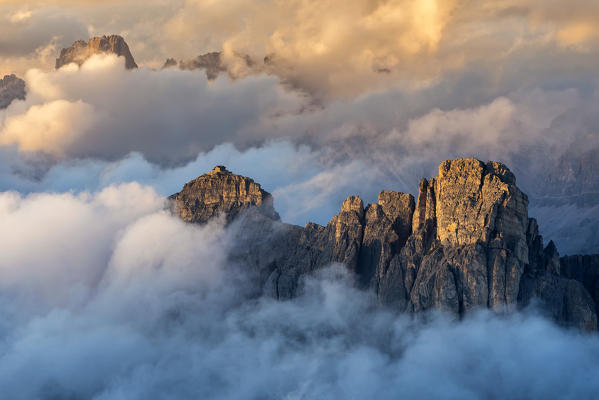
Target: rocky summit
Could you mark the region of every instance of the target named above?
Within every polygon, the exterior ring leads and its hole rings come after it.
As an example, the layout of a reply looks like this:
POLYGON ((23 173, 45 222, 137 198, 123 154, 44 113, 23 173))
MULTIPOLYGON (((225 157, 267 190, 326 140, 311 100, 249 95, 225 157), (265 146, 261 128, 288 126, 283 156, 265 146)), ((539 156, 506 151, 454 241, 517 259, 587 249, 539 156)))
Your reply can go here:
POLYGON ((230 223, 238 214, 245 210, 252 209, 258 210, 266 216, 275 219, 280 219, 273 207, 272 196, 251 179, 233 174, 223 166, 216 166, 212 171, 187 183, 179 193, 173 194, 170 198, 173 202, 173 208, 180 216, 184 220, 188 222, 204 223, 214 217, 224 214, 230 223))
POLYGON ((272 197, 251 179, 233 174, 221 166, 185 185, 182 191, 170 197, 173 210, 186 222, 204 223, 223 213, 228 223, 236 223, 242 244, 232 252, 231 259, 244 263, 255 274, 261 292, 279 299, 290 299, 302 289, 302 277, 332 263, 342 263, 354 274, 359 285, 375 292, 380 304, 405 313, 419 313, 438 308, 459 317, 476 309, 487 308, 497 313, 508 313, 535 303, 558 323, 590 331, 597 329, 597 308, 599 304, 599 256, 572 256, 561 258, 552 241, 545 247, 535 219, 528 217, 528 197, 516 186, 516 178, 506 166, 497 162, 484 162, 470 157, 442 162, 436 178, 420 180, 418 199, 409 194, 386 190, 380 192, 377 203, 365 205, 357 195, 343 201, 340 212, 326 226, 310 223, 303 227, 282 223, 272 205, 272 197))
POLYGON ((24 100, 26 95, 26 85, 24 81, 13 74, 4 76, 4 78, 0 79, 0 109, 7 108, 15 99, 24 100))
POLYGON ((111 35, 91 38, 88 42, 81 40, 74 42, 70 47, 62 49, 59 58, 56 59, 56 69, 68 64, 73 63, 81 65, 94 54, 116 54, 117 56, 125 58, 125 65, 127 69, 134 69, 138 67, 130 51, 129 47, 123 38, 118 35, 111 35))

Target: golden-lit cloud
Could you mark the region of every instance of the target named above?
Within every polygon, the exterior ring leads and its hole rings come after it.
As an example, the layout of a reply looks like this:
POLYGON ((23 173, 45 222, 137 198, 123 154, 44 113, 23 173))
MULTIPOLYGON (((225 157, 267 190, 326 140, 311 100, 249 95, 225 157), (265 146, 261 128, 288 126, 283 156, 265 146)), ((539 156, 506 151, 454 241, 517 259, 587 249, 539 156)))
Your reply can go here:
POLYGON ((566 2, 559 0, 530 0, 520 1, 509 0, 499 3, 505 8, 519 8, 522 14, 526 16, 533 29, 546 31, 553 37, 559 45, 566 46, 588 45, 599 38, 599 3, 585 0, 575 0, 566 2))
POLYGON ((499 85, 507 74, 536 69, 558 73, 568 68, 567 62, 587 71, 597 65, 599 50, 599 5, 587 0, 501 0, 489 1, 457 0, 358 0, 349 2, 338 0, 243 0, 217 1, 211 0, 85 1, 63 0, 29 2, 2 0, 0 6, 0 74, 15 72, 23 75, 29 66, 50 69, 60 49, 76 40, 104 34, 122 34, 126 39, 139 65, 160 67, 168 57, 187 60, 208 51, 223 51, 230 73, 237 77, 260 72, 275 74, 292 86, 310 93, 321 100, 357 96, 394 87, 410 92, 436 85, 448 77, 475 69, 475 74, 484 74, 479 85, 499 85), (249 66, 240 55, 249 55, 254 63, 249 66))
POLYGON ((206 151, 226 141, 231 141, 241 145, 277 136, 276 131, 259 129, 271 119, 301 109, 304 99, 295 93, 284 90, 276 77, 250 76, 233 82, 225 76, 209 82, 203 73, 178 70, 154 70, 143 68, 130 71, 125 69, 124 58, 113 55, 94 55, 81 66, 71 64, 52 71, 31 70, 25 75, 28 91, 26 101, 15 101, 5 110, 0 110, 0 148, 14 145, 22 152, 40 152, 58 159, 84 157, 115 159, 133 152, 139 152, 152 161, 168 164, 177 164, 195 158, 200 151, 206 151))
MULTIPOLYGON (((522 1, 416 0, 362 0, 350 2, 335 0, 268 1, 236 0, 230 3, 207 0, 187 0, 184 7, 164 25, 165 38, 172 43, 172 49, 186 53, 222 49, 233 73, 241 75, 250 72, 239 54, 249 54, 256 63, 253 67, 279 75, 290 83, 322 98, 334 96, 353 96, 394 86, 406 90, 416 90, 436 84, 447 75, 483 65, 490 83, 528 55, 538 55, 540 64, 547 64, 546 58, 552 57, 558 65, 568 52, 583 50, 587 53, 597 53, 597 42, 599 7, 583 0, 573 2, 529 0, 522 1), (270 64, 262 65, 263 57, 268 57, 270 64)), ((595 57, 584 62, 591 66, 595 57)))
POLYGON ((149 64, 154 58, 163 59, 162 54, 168 53, 160 45, 163 35, 160 29, 165 23, 183 4, 183 0, 149 0, 141 2, 135 0, 109 1, 75 0, 54 0, 44 1, 0 0, 0 75, 15 73, 22 75, 31 67, 52 69, 61 49, 70 45, 77 40, 105 34, 119 34, 124 36, 138 58, 149 64), (50 57, 42 58, 38 52, 53 44, 55 48, 50 57))
POLYGON ((349 2, 338 0, 314 1, 292 1, 288 2, 268 1, 258 3, 245 0, 235 0, 235 4, 202 0, 188 0, 184 8, 164 27, 170 39, 176 41, 184 35, 193 40, 199 29, 203 30, 215 46, 221 46, 229 63, 243 63, 235 54, 248 54, 260 65, 264 57, 270 57, 273 63, 269 66, 290 81, 311 91, 331 89, 343 95, 361 91, 367 86, 386 79, 385 75, 396 70, 408 69, 417 78, 428 79, 438 68, 434 65, 419 65, 420 74, 414 67, 416 62, 434 57, 443 37, 443 32, 456 6, 457 1, 422 0, 400 0, 378 1, 365 0, 349 2))
POLYGON ((12 14, 9 19, 13 23, 17 23, 25 21, 31 17, 32 13, 31 11, 27 9, 23 9, 12 14))
POLYGON ((65 148, 75 140, 80 138, 93 124, 93 107, 80 101, 70 102, 63 100, 58 100, 41 105, 35 105, 29 108, 26 113, 10 117, 6 121, 3 128, 0 132, 0 146, 4 145, 17 144, 21 151, 37 152, 41 151, 56 156, 62 156, 65 148))

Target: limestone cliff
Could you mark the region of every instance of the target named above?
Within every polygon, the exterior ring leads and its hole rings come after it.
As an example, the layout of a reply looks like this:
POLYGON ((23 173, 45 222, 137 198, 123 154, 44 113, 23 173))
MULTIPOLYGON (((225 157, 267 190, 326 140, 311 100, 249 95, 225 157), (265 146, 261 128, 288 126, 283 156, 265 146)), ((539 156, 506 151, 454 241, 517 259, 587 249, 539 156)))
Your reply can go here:
POLYGON ((478 308, 489 308, 500 314, 527 306, 536 298, 546 312, 561 324, 588 330, 597 330, 597 307, 599 299, 599 257, 566 257, 561 259, 552 241, 545 248, 535 220, 528 217, 528 197, 516 186, 516 178, 505 165, 495 162, 484 163, 476 159, 467 158, 442 162, 437 178, 421 180, 417 201, 409 194, 385 190, 379 194, 378 202, 365 206, 359 197, 353 195, 343 202, 340 212, 325 226, 309 223, 304 228, 280 222, 272 206, 272 197, 250 179, 233 174, 220 167, 186 184, 181 193, 171 196, 176 211, 185 221, 204 222, 221 213, 226 214, 228 223, 236 221, 241 245, 230 256, 254 271, 261 290, 279 299, 290 299, 300 290, 303 276, 334 262, 342 263, 355 274, 358 284, 375 292, 380 303, 402 312, 416 313, 433 309, 441 309, 459 316, 478 308))
MULTIPOLYGON (((527 262, 526 229, 528 224, 526 196, 515 186, 515 178, 504 165, 496 163, 485 164, 475 159, 460 159, 442 163, 439 168, 439 176, 433 180, 421 182, 418 203, 419 207, 415 219, 414 230, 407 244, 398 255, 393 270, 389 271, 389 280, 396 280, 398 275, 403 277, 405 287, 400 289, 410 294, 405 303, 410 311, 422 311, 436 306, 460 314, 472 308, 484 306, 500 311, 515 306, 520 277, 527 262)), ((397 285, 388 286, 383 291, 397 291, 397 285)))
POLYGON ((4 78, 0 79, 0 109, 6 108, 10 105, 13 100, 24 100, 26 95, 26 85, 24 81, 13 74, 4 76, 4 78))
POLYGON ((125 58, 125 65, 127 69, 134 69, 138 67, 130 51, 129 47, 123 38, 118 35, 111 35, 91 38, 88 42, 81 40, 74 42, 70 47, 62 49, 59 58, 56 59, 56 69, 68 64, 73 63, 81 65, 89 58, 93 55, 105 53, 112 54, 125 58))

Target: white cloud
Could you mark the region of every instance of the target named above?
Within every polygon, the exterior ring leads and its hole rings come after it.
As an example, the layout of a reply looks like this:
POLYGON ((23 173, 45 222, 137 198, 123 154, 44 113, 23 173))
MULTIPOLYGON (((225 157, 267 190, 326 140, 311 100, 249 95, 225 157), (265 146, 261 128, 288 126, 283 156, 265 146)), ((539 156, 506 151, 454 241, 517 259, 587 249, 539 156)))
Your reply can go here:
POLYGON ((306 279, 305 291, 295 300, 282 302, 266 298, 245 299, 244 267, 227 264, 227 249, 235 235, 217 223, 202 227, 186 224, 158 210, 160 199, 148 188, 128 184, 81 196, 48 194, 25 197, 6 193, 0 195, 1 230, 0 251, 3 255, 0 271, 0 386, 10 399, 81 397, 103 399, 128 399, 190 397, 219 399, 238 398, 396 398, 400 396, 424 398, 455 398, 508 397, 516 391, 530 398, 565 397, 589 398, 599 389, 593 377, 598 373, 599 341, 596 336, 564 330, 530 313, 499 317, 484 312, 456 321, 436 314, 425 324, 376 307, 375 297, 352 287, 352 279, 341 265, 334 266, 306 279))
POLYGON ((25 197, 13 192, 0 192, 0 217, 3 222, 0 228, 0 238, 3 256, 0 265, 2 280, 0 287, 4 293, 11 293, 28 303, 32 298, 58 304, 71 301, 73 297, 83 296, 97 284, 111 256, 115 233, 141 216, 161 209, 164 201, 152 189, 134 183, 116 187, 109 187, 95 195, 84 192, 80 194, 33 194, 25 197))

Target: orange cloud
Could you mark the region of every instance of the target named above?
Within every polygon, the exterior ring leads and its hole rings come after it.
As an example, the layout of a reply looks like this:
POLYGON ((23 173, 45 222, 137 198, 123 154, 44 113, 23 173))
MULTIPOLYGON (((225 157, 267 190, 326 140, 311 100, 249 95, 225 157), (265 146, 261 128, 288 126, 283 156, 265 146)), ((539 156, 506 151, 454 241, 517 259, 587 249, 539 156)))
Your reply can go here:
POLYGON ((25 113, 7 118, 4 126, 0 131, 0 146, 14 144, 18 145, 19 150, 32 152, 41 151, 57 156, 62 156, 65 148, 72 142, 84 134, 93 124, 93 107, 81 101, 71 102, 64 100, 58 100, 40 105, 34 105, 25 113))
POLYGON ((125 36, 139 65, 160 67, 168 56, 187 60, 205 52, 222 50, 231 73, 235 76, 264 72, 275 74, 293 86, 298 87, 322 99, 357 96, 394 87, 410 91, 437 84, 447 76, 474 67, 488 71, 487 82, 498 82, 506 70, 519 70, 517 65, 505 65, 525 62, 529 68, 547 69, 549 64, 561 65, 575 53, 590 55, 584 60, 577 60, 575 65, 595 66, 599 50, 599 3, 586 0, 458 0, 264 0, 180 0, 114 1, 72 0, 30 1, 24 9, 22 1, 0 0, 0 30, 0 36, 5 37, 8 46, 28 38, 27 47, 30 53, 5 56, 0 49, 0 73, 23 72, 27 63, 52 69, 53 57, 42 58, 37 54, 54 42, 56 52, 81 36, 117 33, 125 36), (68 17, 72 26, 57 33, 66 24, 57 15, 68 17), (250 56, 255 63, 249 67, 240 54, 250 56))

